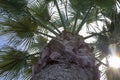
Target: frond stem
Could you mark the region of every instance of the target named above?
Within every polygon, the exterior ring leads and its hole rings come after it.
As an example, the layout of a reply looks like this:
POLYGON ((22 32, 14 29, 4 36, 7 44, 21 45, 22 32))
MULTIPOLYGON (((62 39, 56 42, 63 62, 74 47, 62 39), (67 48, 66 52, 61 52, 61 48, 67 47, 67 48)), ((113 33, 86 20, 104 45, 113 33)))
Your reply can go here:
POLYGON ((49 27, 45 25, 44 26, 44 22, 43 24, 42 21, 35 18, 29 11, 28 9, 27 12, 32 18, 33 20, 34 18, 34 22, 35 20, 37 24, 38 24, 42 27, 48 30, 52 33, 56 35, 58 35, 58 33, 54 31, 54 30, 49 27))
POLYGON ((65 7, 66 16, 68 24, 69 24, 68 15, 67 2, 68 4, 67 0, 66 1, 64 5, 65 7))
POLYGON ((72 31, 73 32, 75 32, 76 28, 76 26, 79 14, 79 9, 76 14, 75 19, 74 25, 72 31))
POLYGON ((84 17, 83 19, 76 32, 78 34, 85 22, 91 10, 93 5, 91 5, 84 17))
POLYGON ((52 36, 39 31, 36 31, 36 33, 39 33, 50 38, 55 38, 52 36))
POLYGON ((101 35, 101 33, 105 33, 110 31, 103 31, 99 33, 94 33, 88 36, 84 37, 84 40, 92 37, 95 36, 101 35))
POLYGON ((49 22, 51 26, 53 26, 57 31, 57 33, 58 31, 60 35, 61 32, 53 23, 49 22))
POLYGON ((60 17, 64 30, 66 30, 66 28, 62 15, 57 2, 58 1, 54 0, 54 2, 58 11, 60 17))
POLYGON ((27 58, 28 58, 32 56, 37 55, 43 52, 38 52, 36 53, 27 55, 27 56, 24 57, 27 58))

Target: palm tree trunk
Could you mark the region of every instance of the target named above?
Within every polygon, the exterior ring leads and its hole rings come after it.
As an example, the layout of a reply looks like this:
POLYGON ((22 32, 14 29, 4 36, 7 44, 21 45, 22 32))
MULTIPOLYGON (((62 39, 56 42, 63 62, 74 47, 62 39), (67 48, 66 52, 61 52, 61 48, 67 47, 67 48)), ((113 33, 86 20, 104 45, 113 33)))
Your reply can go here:
POLYGON ((63 33, 58 36, 60 37, 53 38, 44 49, 40 58, 37 63, 33 65, 33 75, 31 79, 32 80, 99 80, 99 72, 96 66, 95 65, 95 59, 92 53, 93 50, 88 46, 88 44, 84 42, 83 37, 79 36, 80 35, 72 34, 74 33, 64 31, 63 33))
POLYGON ((94 75, 94 72, 92 71, 88 68, 81 68, 77 65, 73 64, 68 65, 66 64, 55 64, 53 65, 49 65, 45 67, 47 68, 44 68, 31 79, 32 80, 96 80, 92 78, 95 76, 94 75))

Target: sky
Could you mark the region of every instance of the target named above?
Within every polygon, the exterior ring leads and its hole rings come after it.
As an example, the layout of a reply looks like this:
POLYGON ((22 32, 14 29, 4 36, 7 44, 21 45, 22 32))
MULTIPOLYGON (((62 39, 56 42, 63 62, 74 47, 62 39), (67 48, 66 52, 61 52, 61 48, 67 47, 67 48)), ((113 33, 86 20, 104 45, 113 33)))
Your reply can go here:
POLYGON ((6 37, 0 37, 0 50, 3 46, 4 44, 5 46, 6 41, 6 37))
MULTIPOLYGON (((4 46, 6 42, 6 38, 4 37, 0 37, 0 50, 3 46, 3 44, 4 46)), ((5 80, 2 78, 0 78, 0 80, 5 80)))

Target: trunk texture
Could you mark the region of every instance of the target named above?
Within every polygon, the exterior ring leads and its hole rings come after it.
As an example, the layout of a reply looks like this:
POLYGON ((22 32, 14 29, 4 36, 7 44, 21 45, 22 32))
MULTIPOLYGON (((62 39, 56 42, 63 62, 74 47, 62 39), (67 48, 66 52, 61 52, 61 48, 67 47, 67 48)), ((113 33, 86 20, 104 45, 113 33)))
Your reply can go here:
POLYGON ((99 72, 96 66, 95 65, 95 59, 92 53, 93 49, 92 49, 84 42, 83 37, 80 36, 69 32, 65 32, 65 31, 57 37, 52 39, 48 44, 43 50, 41 55, 38 61, 38 62, 33 65, 33 74, 31 80, 99 80, 99 72))
POLYGON ((74 64, 69 65, 63 64, 56 64, 52 65, 49 65, 45 68, 44 68, 38 73, 34 76, 32 80, 93 80, 93 76, 94 76, 92 71, 88 68, 83 68, 85 69, 78 67, 80 66, 78 66, 74 64))

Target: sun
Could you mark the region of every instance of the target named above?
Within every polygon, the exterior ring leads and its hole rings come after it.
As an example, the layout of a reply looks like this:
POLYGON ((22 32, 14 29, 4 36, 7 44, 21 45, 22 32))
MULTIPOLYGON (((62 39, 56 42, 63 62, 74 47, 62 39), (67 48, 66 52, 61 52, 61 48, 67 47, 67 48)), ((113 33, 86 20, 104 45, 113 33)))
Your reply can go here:
POLYGON ((113 57, 112 55, 109 59, 109 63, 110 67, 116 68, 120 68, 120 57, 119 57, 115 55, 113 57))
POLYGON ((120 68, 120 57, 117 56, 117 52, 118 53, 116 44, 111 44, 110 46, 109 44, 109 49, 111 54, 108 60, 109 62, 110 67, 116 68, 120 68))

